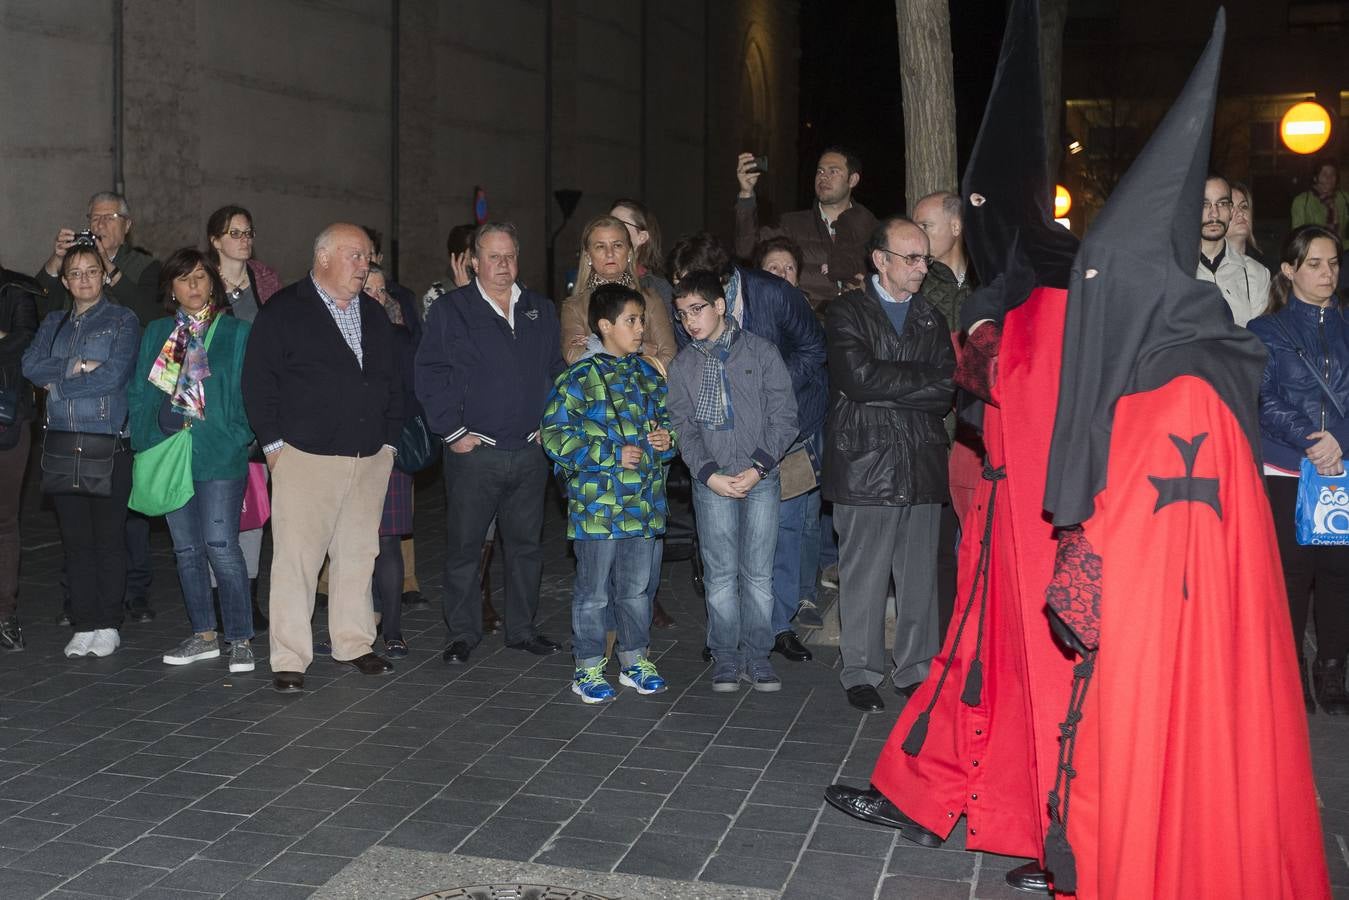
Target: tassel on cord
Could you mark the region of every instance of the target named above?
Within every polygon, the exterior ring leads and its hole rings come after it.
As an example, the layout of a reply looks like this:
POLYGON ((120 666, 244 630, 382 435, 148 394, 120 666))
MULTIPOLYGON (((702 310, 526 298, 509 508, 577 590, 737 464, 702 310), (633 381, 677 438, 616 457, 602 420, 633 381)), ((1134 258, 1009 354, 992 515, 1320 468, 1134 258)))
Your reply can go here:
POLYGON ((961 699, 963 703, 971 707, 978 706, 981 701, 983 679, 982 674, 982 661, 976 657, 970 665, 961 699))
POLYGON ((919 715, 911 728, 902 745, 902 749, 908 756, 916 756, 920 751, 927 737, 928 725, 930 717, 930 711, 926 710, 919 715))
POLYGON ((981 541, 975 576, 967 602, 957 627, 956 633, 931 699, 925 710, 918 716, 901 746, 902 750, 909 756, 917 756, 926 739, 931 712, 936 706, 954 661, 974 604, 976 592, 981 590, 979 605, 980 610, 975 658, 969 669, 962 699, 967 705, 979 705, 982 688, 982 666, 979 659, 982 643, 982 632, 987 599, 993 520, 998 482, 1005 478, 1005 467, 993 468, 985 463, 983 477, 993 483, 987 507, 984 533, 981 541))
POLYGON ((1046 867, 1053 877, 1055 893, 1072 894, 1076 893, 1076 865, 1074 852, 1067 838, 1065 827, 1057 822, 1053 822, 1046 833, 1045 844, 1045 853, 1046 867))

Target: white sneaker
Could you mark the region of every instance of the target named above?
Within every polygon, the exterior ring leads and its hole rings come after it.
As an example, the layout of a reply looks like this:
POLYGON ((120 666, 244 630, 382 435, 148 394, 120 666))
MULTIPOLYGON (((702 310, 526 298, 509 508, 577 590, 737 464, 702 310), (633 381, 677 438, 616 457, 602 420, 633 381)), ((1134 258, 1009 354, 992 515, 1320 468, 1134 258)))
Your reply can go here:
POLYGON ((66 646, 64 651, 65 657, 74 658, 86 656, 90 651, 91 644, 97 632, 93 631, 76 632, 66 646))
POLYGON ((120 635, 116 629, 106 628, 95 631, 88 652, 97 657, 106 657, 112 654, 120 645, 120 635))

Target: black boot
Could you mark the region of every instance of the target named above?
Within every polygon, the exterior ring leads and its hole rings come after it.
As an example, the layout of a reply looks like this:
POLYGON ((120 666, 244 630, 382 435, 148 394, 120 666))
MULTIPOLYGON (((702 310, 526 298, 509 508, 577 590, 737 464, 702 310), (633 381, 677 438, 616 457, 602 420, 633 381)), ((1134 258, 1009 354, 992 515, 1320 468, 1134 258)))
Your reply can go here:
POLYGON ((1345 672, 1345 660, 1341 658, 1326 660, 1318 659, 1314 665, 1313 672, 1316 701, 1327 715, 1349 715, 1349 695, 1346 691, 1345 672))
POLYGON ((1300 682, 1305 707, 1308 715, 1314 714, 1316 709, 1316 704, 1313 698, 1306 660, 1304 656, 1299 654, 1298 659, 1298 663, 1300 682))
POLYGON ((253 629, 255 635, 267 631, 269 620, 267 616, 263 612, 258 604, 257 594, 258 586, 258 580, 254 578, 250 580, 250 588, 252 609, 253 629))

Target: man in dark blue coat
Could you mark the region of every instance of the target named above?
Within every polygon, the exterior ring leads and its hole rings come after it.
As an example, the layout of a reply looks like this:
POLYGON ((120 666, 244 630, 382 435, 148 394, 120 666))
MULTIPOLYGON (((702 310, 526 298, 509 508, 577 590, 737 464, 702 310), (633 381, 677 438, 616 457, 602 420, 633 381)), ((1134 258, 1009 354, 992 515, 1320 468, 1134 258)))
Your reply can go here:
POLYGON ((506 646, 540 655, 558 652, 560 645, 535 631, 542 567, 540 547, 548 466, 537 436, 553 379, 566 367, 561 355, 559 322, 553 300, 517 285, 519 241, 513 224, 491 222, 480 226, 474 238, 475 280, 438 298, 430 309, 415 364, 416 396, 423 406, 430 429, 443 437, 448 526, 448 548, 445 572, 444 615, 450 639, 442 657, 449 664, 463 664, 483 636, 482 608, 478 592, 479 555, 490 523, 496 517, 507 563, 504 620, 506 646))
MULTIPOLYGON (((800 434, 783 461, 783 492, 773 570, 773 608, 771 622, 775 637, 773 650, 791 661, 808 661, 813 657, 790 626, 803 598, 803 578, 813 582, 818 568, 817 561, 802 562, 802 540, 808 523, 819 521, 821 495, 818 487, 823 429, 828 400, 824 333, 804 294, 787 282, 767 272, 734 265, 716 238, 706 232, 682 238, 670 252, 670 270, 676 283, 682 274, 700 269, 720 274, 726 294, 727 314, 735 318, 742 328, 771 342, 778 349, 791 376, 798 412, 800 434)), ((680 349, 690 340, 682 325, 675 330, 680 349)))

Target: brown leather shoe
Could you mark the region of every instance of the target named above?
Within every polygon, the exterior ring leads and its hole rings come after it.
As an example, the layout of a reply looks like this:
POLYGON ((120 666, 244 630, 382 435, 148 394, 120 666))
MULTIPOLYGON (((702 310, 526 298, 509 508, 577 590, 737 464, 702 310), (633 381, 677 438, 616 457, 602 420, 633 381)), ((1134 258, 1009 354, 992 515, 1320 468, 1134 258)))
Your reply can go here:
POLYGON ((675 625, 675 621, 671 615, 664 609, 658 600, 653 603, 652 627, 661 629, 670 628, 675 625))
POLYGON ((377 654, 371 652, 351 660, 339 661, 344 664, 352 666, 364 675, 382 675, 390 673, 394 670, 393 665, 377 654))
POLYGON ((283 693, 296 693, 304 690, 304 678, 302 673, 290 671, 275 671, 273 679, 273 687, 276 692, 283 693))

